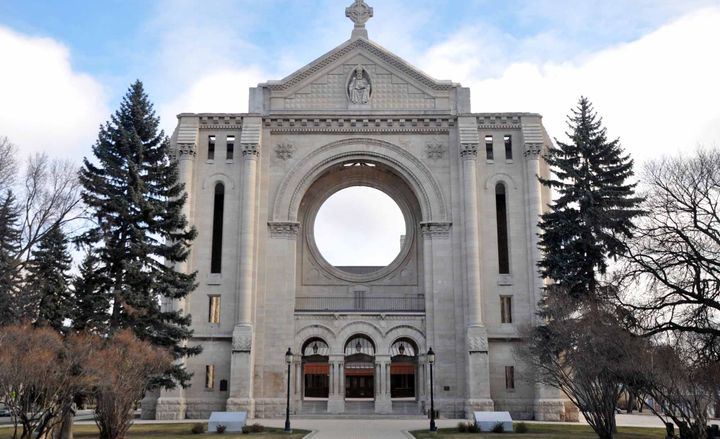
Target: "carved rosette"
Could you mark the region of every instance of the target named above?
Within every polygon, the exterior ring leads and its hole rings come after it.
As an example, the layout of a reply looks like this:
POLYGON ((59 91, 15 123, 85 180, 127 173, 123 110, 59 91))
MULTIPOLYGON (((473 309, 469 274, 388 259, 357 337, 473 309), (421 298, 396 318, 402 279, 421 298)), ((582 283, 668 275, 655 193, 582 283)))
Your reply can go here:
POLYGON ((300 227, 300 223, 296 222, 268 222, 268 226, 270 233, 270 237, 275 238, 294 239, 298 234, 300 227))
POLYGON ((524 156, 528 159, 533 160, 537 160, 542 152, 543 145, 538 143, 525 143, 525 149, 524 156))
POLYGON ((420 224, 421 228, 421 232, 424 236, 441 238, 445 238, 449 237, 450 227, 451 229, 452 223, 450 222, 423 222, 420 224))
POLYGON ((444 144, 440 142, 430 142, 426 144, 426 150, 427 158, 435 160, 444 158, 446 148, 444 144))
POLYGON ((462 143, 460 152, 461 158, 468 160, 474 160, 477 158, 478 150, 478 144, 474 143, 462 143))
POLYGON ((294 145, 287 143, 281 143, 275 146, 275 153, 277 158, 284 161, 291 159, 294 155, 295 149, 294 145))

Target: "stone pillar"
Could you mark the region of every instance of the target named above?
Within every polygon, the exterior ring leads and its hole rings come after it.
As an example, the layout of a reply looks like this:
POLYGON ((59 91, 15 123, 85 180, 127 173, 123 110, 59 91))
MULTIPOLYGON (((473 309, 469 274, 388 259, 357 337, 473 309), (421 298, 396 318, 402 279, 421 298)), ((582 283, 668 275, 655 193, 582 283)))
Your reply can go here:
POLYGON ((241 210, 239 241, 239 262, 236 303, 236 325, 233 331, 230 386, 227 404, 227 411, 247 411, 250 418, 254 416, 253 385, 253 357, 252 353, 253 333, 252 311, 255 276, 255 254, 257 211, 257 170, 260 151, 261 128, 261 117, 244 117, 240 141, 242 153, 241 196, 241 210))
MULTIPOLYGON (((141 403, 143 419, 174 420, 185 419, 187 410, 184 390, 180 385, 173 389, 163 389, 158 392, 149 392, 141 403), (156 398, 155 402, 150 400, 156 398)), ((178 162, 178 172, 179 182, 184 184, 187 197, 182 209, 182 213, 189 221, 192 217, 191 213, 192 205, 193 183, 194 164, 197 148, 195 143, 179 143, 175 149, 178 162)), ((184 313, 186 306, 185 298, 172 300, 165 298, 162 304, 163 310, 168 312, 177 311, 184 313)), ((183 273, 189 273, 189 256, 187 261, 175 263, 174 270, 183 273)), ((181 365, 185 365, 186 361, 182 358, 176 361, 181 365)))
POLYGON ((392 413, 392 405, 390 395, 390 373, 389 369, 391 360, 389 355, 375 355, 375 377, 374 382, 375 386, 375 413, 392 413))
POLYGON ((292 391, 292 399, 294 403, 291 406, 291 412, 296 414, 298 413, 302 413, 302 398, 304 390, 303 382, 304 378, 303 369, 302 359, 302 355, 295 355, 293 363, 295 382, 294 388, 292 391))
MULTIPOLYGON (((531 293, 531 299, 536 307, 542 296, 544 285, 543 279, 538 270, 538 264, 541 258, 541 253, 538 246, 539 240, 537 225, 543 212, 542 187, 538 179, 540 172, 540 157, 543 147, 543 143, 538 142, 538 139, 529 134, 539 127, 523 125, 523 129, 525 137, 526 179, 526 191, 527 195, 526 214, 528 224, 529 246, 529 274, 531 293)), ((540 421, 565 421, 565 402, 559 389, 538 383, 534 386, 535 396, 533 405, 534 419, 540 421)), ((533 323, 538 324, 537 317, 533 312, 533 323)))
POLYGON ((337 414, 345 412, 344 399, 345 395, 343 378, 344 374, 344 355, 331 355, 329 359, 330 369, 330 386, 328 402, 328 413, 337 414))
POLYGON ((465 261, 467 297, 467 315, 466 338, 468 357, 468 388, 466 406, 466 412, 481 410, 491 410, 495 407, 490 395, 489 366, 487 332, 483 324, 479 233, 477 181, 477 159, 479 139, 476 117, 460 117, 458 124, 460 139, 460 154, 462 162, 464 209, 465 261))

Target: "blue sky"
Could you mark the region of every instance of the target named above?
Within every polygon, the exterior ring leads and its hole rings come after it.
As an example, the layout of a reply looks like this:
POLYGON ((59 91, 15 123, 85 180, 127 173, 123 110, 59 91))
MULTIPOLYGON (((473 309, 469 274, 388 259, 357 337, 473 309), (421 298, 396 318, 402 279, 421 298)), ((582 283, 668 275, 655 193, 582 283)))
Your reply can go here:
MULTIPOLYGON (((509 0, 505 1, 367 0, 376 14, 367 24, 370 38, 438 79, 450 79, 471 88, 473 112, 522 111, 542 113, 550 135, 563 139, 566 115, 581 94, 587 95, 603 118, 610 137, 617 137, 639 162, 703 145, 720 145, 720 0, 509 0)), ((54 156, 80 161, 96 139, 98 125, 108 119, 132 80, 142 79, 168 133, 175 127, 175 115, 181 112, 247 112, 247 89, 258 83, 286 76, 349 38, 352 26, 343 13, 352 0, 212 0, 200 1, 166 0, 43 1, 31 0, 0 0, 0 136, 7 136, 25 152, 45 151, 54 156)))

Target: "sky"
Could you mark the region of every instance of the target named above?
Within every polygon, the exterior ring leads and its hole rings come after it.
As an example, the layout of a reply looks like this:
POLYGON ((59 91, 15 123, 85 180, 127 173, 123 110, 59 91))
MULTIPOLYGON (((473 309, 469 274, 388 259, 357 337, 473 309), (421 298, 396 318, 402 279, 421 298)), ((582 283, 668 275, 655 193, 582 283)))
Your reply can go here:
MULTIPOLYGON (((591 99, 611 138, 618 138, 639 164, 646 160, 720 143, 720 0, 470 0, 456 1, 416 0, 366 0, 375 13, 367 25, 370 38, 437 79, 449 79, 471 88, 473 112, 525 111, 541 113, 550 135, 563 140, 566 116, 582 94, 591 99)), ((168 134, 173 130, 178 112, 246 112, 248 88, 270 79, 280 79, 349 39, 352 26, 343 13, 352 0, 143 0, 65 1, 0 0, 0 136, 7 136, 25 153, 45 151, 54 156, 79 161, 91 151, 99 126, 115 111, 132 81, 141 78, 168 134)))

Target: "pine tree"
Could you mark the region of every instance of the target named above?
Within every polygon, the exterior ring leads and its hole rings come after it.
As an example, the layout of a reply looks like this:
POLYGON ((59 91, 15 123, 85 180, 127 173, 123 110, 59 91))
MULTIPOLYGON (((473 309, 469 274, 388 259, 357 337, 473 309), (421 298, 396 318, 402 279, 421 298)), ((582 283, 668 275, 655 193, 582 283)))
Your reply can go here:
POLYGON ((8 191, 0 204, 0 325, 3 325, 16 322, 17 318, 16 302, 20 275, 18 268, 18 254, 20 246, 20 231, 17 224, 19 215, 13 193, 8 191))
POLYGON ((78 273, 73 280, 73 297, 75 303, 72 314, 72 328, 79 333, 85 331, 96 334, 106 334, 108 329, 110 303, 107 291, 100 288, 105 284, 102 278, 102 274, 98 269, 98 260, 91 250, 86 253, 78 273))
POLYGON ((26 301, 28 305, 25 314, 39 326, 49 326, 61 333, 66 332, 65 320, 71 317, 72 301, 70 287, 70 271, 72 262, 72 258, 68 251, 68 240, 60 227, 56 225, 46 232, 36 248, 32 251, 30 260, 27 267, 28 272, 25 279, 24 293, 30 300, 26 301))
MULTIPOLYGON (((160 303, 165 299, 181 299, 195 288, 195 273, 188 274, 175 271, 172 266, 188 258, 190 243, 196 235, 195 228, 189 228, 182 211, 186 198, 182 185, 178 180, 177 162, 171 158, 168 139, 162 131, 158 132, 159 121, 140 81, 136 81, 123 99, 120 108, 101 129, 93 151, 97 164, 85 159, 79 176, 83 189, 82 197, 97 223, 80 237, 80 242, 95 249, 101 281, 98 291, 108 291, 110 302, 108 328, 111 333, 124 328, 131 328, 140 339, 170 349, 176 358, 199 353, 200 347, 186 347, 183 342, 191 336, 190 317, 179 312, 160 309, 160 303)), ((190 376, 182 367, 176 365, 162 385, 173 386, 172 379, 184 385, 190 376)))
POLYGON ((539 245, 545 256, 539 264, 543 275, 577 299, 597 294, 598 276, 607 273, 607 259, 617 256, 623 250, 623 239, 630 237, 633 226, 632 219, 641 213, 637 206, 642 200, 634 195, 635 184, 627 182, 633 175, 633 161, 623 150, 618 140, 607 141, 606 131, 587 98, 581 97, 577 107, 568 118, 570 143, 564 143, 556 140, 557 147, 551 147, 545 158, 554 173, 554 177, 540 180, 542 184, 554 190, 558 196, 550 205, 550 210, 541 216, 540 227, 542 231, 539 245))

